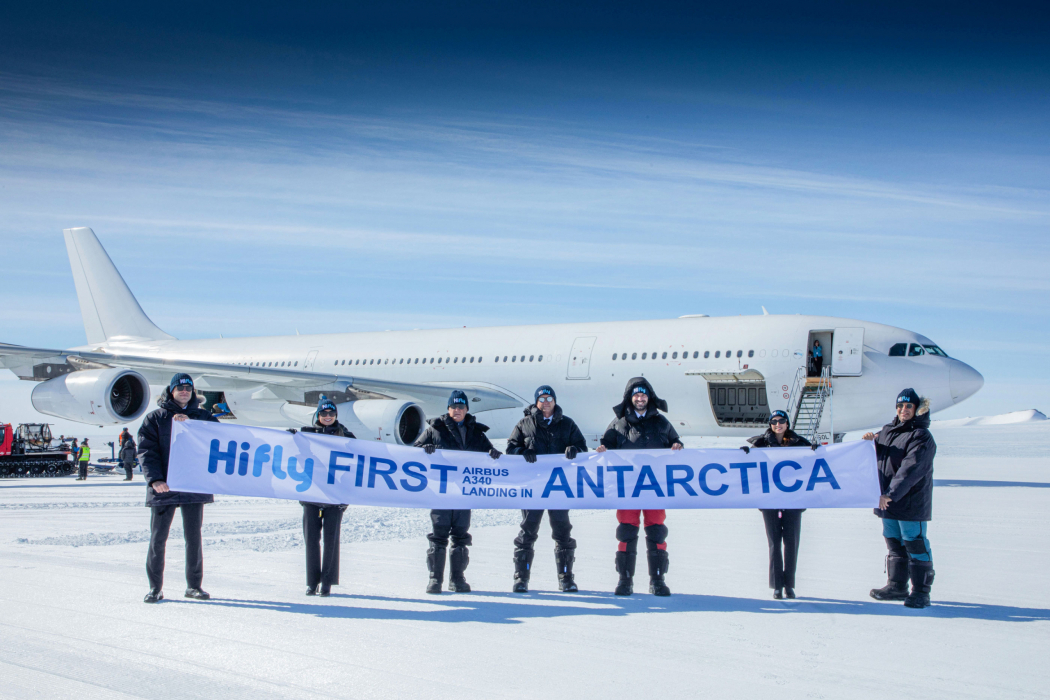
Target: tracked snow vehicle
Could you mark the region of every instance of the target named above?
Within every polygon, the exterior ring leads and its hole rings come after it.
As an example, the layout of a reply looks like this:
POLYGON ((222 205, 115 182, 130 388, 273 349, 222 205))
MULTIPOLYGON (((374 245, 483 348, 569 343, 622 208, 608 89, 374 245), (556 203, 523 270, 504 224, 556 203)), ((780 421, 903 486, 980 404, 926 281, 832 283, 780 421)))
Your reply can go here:
POLYGON ((56 446, 52 446, 53 438, 48 424, 20 424, 16 430, 9 424, 0 424, 0 478, 9 477, 50 477, 71 475, 76 471, 76 465, 68 443, 62 442, 56 446))

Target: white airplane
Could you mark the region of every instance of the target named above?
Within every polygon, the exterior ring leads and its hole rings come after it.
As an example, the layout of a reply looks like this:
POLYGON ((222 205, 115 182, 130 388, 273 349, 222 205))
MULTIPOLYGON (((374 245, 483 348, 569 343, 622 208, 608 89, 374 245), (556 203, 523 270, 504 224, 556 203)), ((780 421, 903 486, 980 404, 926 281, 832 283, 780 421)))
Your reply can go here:
POLYGON ((712 318, 701 315, 662 320, 194 340, 176 340, 148 319, 91 229, 75 228, 63 231, 87 335, 87 345, 62 351, 0 344, 0 363, 22 379, 40 382, 32 391, 32 404, 42 413, 87 424, 114 425, 132 423, 150 408, 151 387, 163 389, 174 372, 190 373, 205 407, 233 422, 281 428, 305 425, 322 393, 338 402, 340 419, 359 437, 411 445, 428 419, 444 413, 451 388, 463 389, 492 438, 507 437, 540 384, 552 385, 562 406, 594 443, 608 425, 628 379, 644 375, 669 405, 668 417, 682 436, 747 436, 764 428, 771 409, 786 409, 800 426, 827 442, 847 431, 882 425, 892 414, 895 394, 910 386, 929 398, 935 412, 972 396, 984 384, 981 373, 947 355, 933 341, 914 332, 877 323, 821 316, 769 315, 712 318), (807 377, 808 352, 816 339, 824 347, 823 376, 807 377))

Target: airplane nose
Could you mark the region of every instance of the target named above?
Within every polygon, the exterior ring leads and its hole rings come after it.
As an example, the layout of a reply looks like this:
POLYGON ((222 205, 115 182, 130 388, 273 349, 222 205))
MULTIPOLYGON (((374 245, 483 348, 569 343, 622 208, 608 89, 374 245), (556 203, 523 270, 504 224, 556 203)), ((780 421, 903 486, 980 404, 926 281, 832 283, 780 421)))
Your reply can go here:
POLYGON ((949 379, 949 385, 952 397, 954 403, 958 403, 975 394, 984 385, 984 379, 982 375, 970 366, 957 360, 953 360, 950 368, 949 379))

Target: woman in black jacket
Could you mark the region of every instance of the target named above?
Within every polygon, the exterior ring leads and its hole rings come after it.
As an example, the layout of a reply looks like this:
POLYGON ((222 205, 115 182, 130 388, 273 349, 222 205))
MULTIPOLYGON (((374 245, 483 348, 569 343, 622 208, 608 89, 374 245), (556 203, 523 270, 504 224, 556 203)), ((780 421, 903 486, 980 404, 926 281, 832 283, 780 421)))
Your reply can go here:
MULTIPOLYGON (((341 520, 347 505, 300 502, 303 507, 303 523, 306 554, 307 584, 306 596, 319 595, 329 597, 332 585, 339 585, 339 557, 341 520), (323 533, 323 557, 321 543, 323 533)), ((301 431, 355 439, 355 435, 338 421, 337 406, 325 396, 321 396, 312 426, 304 426, 301 431)))
MULTIPOLYGON (((800 540, 801 517, 804 509, 759 509, 763 516, 769 548, 769 587, 774 590, 773 597, 777 599, 796 597, 794 590, 797 559, 800 540)), ((768 429, 761 435, 747 439, 751 446, 761 448, 811 446, 811 443, 791 430, 787 413, 781 410, 774 410, 770 416, 768 429)))

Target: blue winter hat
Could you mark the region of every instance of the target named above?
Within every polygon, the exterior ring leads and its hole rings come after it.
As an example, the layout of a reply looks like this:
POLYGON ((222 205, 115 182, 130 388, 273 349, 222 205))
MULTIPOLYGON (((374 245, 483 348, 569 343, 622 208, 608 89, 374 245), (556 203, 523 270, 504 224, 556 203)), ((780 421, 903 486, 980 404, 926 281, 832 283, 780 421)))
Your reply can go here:
POLYGON ((774 417, 778 417, 782 418, 790 423, 790 419, 786 411, 777 409, 771 412, 769 417, 770 423, 774 417))
POLYGON ((192 391, 194 383, 190 375, 183 373, 176 373, 169 382, 169 391, 173 391, 176 387, 184 385, 189 385, 192 391))
POLYGON ((469 408, 469 401, 467 395, 462 390, 453 390, 448 401, 448 407, 452 407, 458 405, 462 405, 465 407, 469 408))
POLYGON ((910 403, 917 408, 919 407, 921 400, 915 390, 911 388, 907 388, 900 392, 896 400, 896 404, 910 403))
POLYGON ((534 404, 542 396, 549 396, 556 401, 556 396, 555 392, 552 387, 546 385, 542 385, 536 389, 534 396, 534 404))
POLYGON ((322 410, 331 410, 338 413, 335 403, 331 401, 328 397, 321 395, 318 402, 317 411, 318 415, 322 410))

